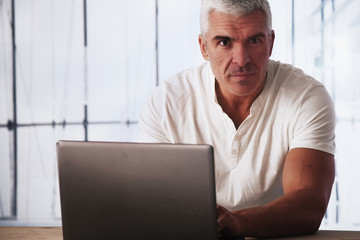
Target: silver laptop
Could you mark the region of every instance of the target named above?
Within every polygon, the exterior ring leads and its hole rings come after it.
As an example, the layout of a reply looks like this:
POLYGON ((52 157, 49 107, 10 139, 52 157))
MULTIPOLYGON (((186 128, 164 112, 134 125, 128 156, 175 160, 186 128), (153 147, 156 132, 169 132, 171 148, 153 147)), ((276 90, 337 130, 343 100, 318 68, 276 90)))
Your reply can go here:
POLYGON ((217 239, 216 206, 213 153, 212 146, 206 145, 126 143, 94 142, 58 141, 57 148, 63 232, 64 240, 79 239, 113 239, 136 240, 158 239, 187 240, 205 240, 217 239))

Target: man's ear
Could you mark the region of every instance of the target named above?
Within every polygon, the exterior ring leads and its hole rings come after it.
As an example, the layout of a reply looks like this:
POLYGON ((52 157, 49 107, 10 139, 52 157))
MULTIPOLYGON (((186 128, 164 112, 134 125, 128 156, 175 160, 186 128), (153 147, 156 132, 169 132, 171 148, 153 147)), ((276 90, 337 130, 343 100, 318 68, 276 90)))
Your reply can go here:
POLYGON ((200 33, 199 35, 199 44, 200 48, 203 58, 207 61, 209 61, 209 58, 207 50, 206 41, 200 33))
POLYGON ((272 30, 270 36, 270 45, 269 58, 271 56, 274 44, 275 37, 275 33, 274 30, 272 30))

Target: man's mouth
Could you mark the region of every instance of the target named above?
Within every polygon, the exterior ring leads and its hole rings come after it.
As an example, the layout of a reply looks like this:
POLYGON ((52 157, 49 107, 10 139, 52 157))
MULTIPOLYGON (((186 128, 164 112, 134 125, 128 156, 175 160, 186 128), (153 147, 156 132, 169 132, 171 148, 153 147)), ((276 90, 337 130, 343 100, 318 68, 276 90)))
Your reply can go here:
POLYGON ((245 79, 246 79, 254 75, 254 73, 248 72, 242 72, 240 73, 232 73, 228 75, 232 78, 245 79))

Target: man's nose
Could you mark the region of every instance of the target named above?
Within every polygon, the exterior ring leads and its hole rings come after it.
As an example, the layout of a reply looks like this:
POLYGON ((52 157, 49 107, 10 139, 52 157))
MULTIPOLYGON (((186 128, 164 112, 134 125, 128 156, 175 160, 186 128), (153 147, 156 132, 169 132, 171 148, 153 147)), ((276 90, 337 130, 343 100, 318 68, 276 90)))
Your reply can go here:
POLYGON ((250 57, 248 49, 245 46, 241 45, 236 45, 238 46, 234 46, 233 51, 233 62, 243 67, 247 65, 250 61, 250 57))

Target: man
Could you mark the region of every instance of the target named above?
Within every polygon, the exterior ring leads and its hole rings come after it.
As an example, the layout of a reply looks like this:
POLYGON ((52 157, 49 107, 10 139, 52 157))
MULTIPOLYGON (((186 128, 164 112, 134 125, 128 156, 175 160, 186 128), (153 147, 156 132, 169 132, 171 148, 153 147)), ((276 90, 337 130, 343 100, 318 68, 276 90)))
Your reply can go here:
POLYGON ((159 86, 143 110, 139 124, 140 140, 150 142, 209 144, 214 145, 215 155, 216 188, 218 207, 218 227, 221 234, 235 236, 272 237, 313 233, 317 231, 326 210, 334 178, 334 132, 335 120, 333 104, 323 85, 292 66, 269 60, 272 51, 275 35, 272 29, 270 8, 267 0, 203 0, 201 11, 201 34, 199 38, 200 49, 205 60, 210 62, 178 74, 159 86))

